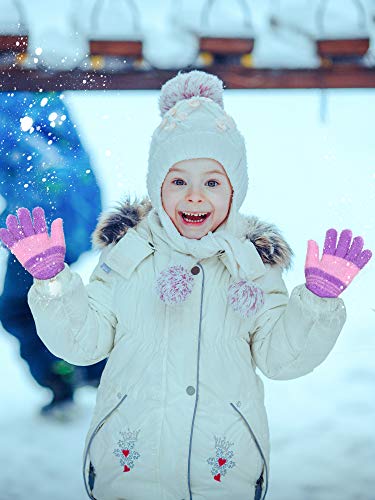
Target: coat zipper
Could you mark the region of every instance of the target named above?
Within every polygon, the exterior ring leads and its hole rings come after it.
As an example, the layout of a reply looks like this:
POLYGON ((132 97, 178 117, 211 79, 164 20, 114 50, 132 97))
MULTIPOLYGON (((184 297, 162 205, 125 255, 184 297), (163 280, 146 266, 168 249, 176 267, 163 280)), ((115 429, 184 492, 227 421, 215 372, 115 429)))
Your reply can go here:
POLYGON ((191 427, 189 447, 188 462, 188 482, 189 496, 190 500, 192 500, 192 496, 190 480, 191 449, 192 441, 194 423, 196 414, 196 410, 198 401, 199 393, 199 370, 200 348, 201 331, 202 317, 203 295, 204 289, 204 283, 205 277, 203 268, 200 263, 196 264, 201 268, 203 277, 202 280, 201 296, 200 309, 199 330, 198 343, 198 353, 197 366, 196 389, 196 396, 194 409, 192 422, 191 427))
MULTIPOLYGON (((188 464, 188 480, 189 496, 190 500, 193 500, 192 495, 190 481, 191 448, 194 424, 199 394, 199 371, 200 349, 202 315, 204 284, 205 277, 203 268, 200 263, 196 264, 201 268, 203 277, 202 280, 201 298, 200 307, 199 332, 198 341, 198 354, 197 367, 196 390, 196 397, 191 428, 190 437, 189 447, 188 464)), ((266 460, 262 450, 256 437, 246 419, 238 409, 231 403, 230 403, 235 410, 239 413, 244 420, 252 436, 263 461, 266 474, 266 485, 264 493, 262 500, 265 499, 268 488, 268 470, 266 460)), ((262 487, 262 483, 263 477, 261 474, 261 479, 258 479, 257 484, 257 489, 262 487)))
MULTIPOLYGON (((111 415, 122 403, 126 398, 128 394, 125 394, 116 406, 112 408, 108 414, 99 422, 94 430, 91 435, 87 446, 84 458, 83 469, 83 476, 85 488, 88 495, 91 500, 96 500, 92 493, 91 489, 87 483, 86 474, 86 468, 87 460, 90 448, 93 440, 98 432, 107 420, 111 415)), ((95 476, 95 470, 93 469, 89 471, 95 476)))
MULTIPOLYGON (((247 426, 251 434, 254 441, 261 456, 263 461, 264 467, 266 474, 266 484, 263 497, 262 496, 262 500, 264 500, 266 496, 268 488, 268 469, 265 457, 260 445, 256 437, 247 420, 244 416, 233 403, 229 403, 240 415, 243 419, 247 426)), ((258 478, 257 485, 257 489, 263 480, 261 479, 259 484, 259 480, 258 478)), ((261 477, 262 479, 262 474, 261 477)))

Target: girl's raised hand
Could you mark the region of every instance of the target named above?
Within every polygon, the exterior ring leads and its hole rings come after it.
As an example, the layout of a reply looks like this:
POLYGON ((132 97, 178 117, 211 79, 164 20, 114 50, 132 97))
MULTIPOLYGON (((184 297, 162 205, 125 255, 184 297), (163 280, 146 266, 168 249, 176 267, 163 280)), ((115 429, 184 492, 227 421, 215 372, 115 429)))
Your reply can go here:
POLYGON ((313 240, 308 240, 308 246, 305 264, 305 269, 306 287, 315 294, 321 297, 338 297, 347 287, 360 270, 368 263, 372 256, 371 250, 363 250, 364 240, 359 236, 355 237, 351 244, 352 231, 348 229, 342 230, 337 246, 337 231, 332 228, 327 230, 325 240, 322 258, 319 261, 319 248, 317 243, 313 240))
POLYGON ((51 225, 51 238, 48 234, 46 223, 44 210, 40 207, 35 207, 32 212, 33 218, 33 223, 29 210, 22 207, 17 210, 18 220, 16 216, 11 214, 7 216, 6 221, 7 229, 0 227, 0 239, 10 250, 16 257, 25 269, 35 278, 42 280, 50 279, 55 276, 64 269, 64 261, 66 249, 63 227, 63 220, 60 218, 54 220, 51 225))

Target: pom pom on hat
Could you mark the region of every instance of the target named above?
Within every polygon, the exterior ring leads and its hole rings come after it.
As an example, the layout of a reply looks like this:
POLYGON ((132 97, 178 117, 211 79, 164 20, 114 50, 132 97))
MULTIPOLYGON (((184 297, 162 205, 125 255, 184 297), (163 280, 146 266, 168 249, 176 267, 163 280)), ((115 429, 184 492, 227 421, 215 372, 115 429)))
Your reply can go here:
POLYGON ((193 97, 204 97, 212 99, 224 110, 223 97, 223 82, 217 76, 198 70, 194 70, 187 73, 178 73, 178 75, 166 82, 161 89, 161 94, 159 98, 159 106, 161 117, 168 111, 178 102, 185 99, 189 99, 193 97))
POLYGON ((152 136, 148 157, 147 188, 153 208, 163 217, 165 213, 161 200, 161 189, 164 180, 170 168, 179 161, 196 158, 213 158, 222 165, 226 172, 234 190, 233 201, 234 210, 239 210, 245 198, 248 187, 248 178, 245 139, 237 128, 235 122, 224 110, 223 99, 223 83, 217 76, 198 70, 194 70, 187 73, 179 73, 163 85, 158 102, 162 119, 152 136))

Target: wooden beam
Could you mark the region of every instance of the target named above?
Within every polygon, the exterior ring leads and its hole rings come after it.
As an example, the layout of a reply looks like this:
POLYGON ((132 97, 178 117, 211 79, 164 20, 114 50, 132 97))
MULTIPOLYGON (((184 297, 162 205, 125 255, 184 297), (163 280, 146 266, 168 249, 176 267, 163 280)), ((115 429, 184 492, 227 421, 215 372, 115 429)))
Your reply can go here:
POLYGON ((127 56, 142 57, 142 48, 143 46, 142 41, 137 41, 129 40, 131 41, 101 40, 89 40, 90 53, 91 55, 114 56, 121 56, 125 57, 127 56))
POLYGON ((0 35, 0 53, 7 52, 12 52, 16 54, 19 53, 26 53, 28 45, 28 36, 26 35, 23 36, 19 35, 0 35))
MULTIPOLYGON (((224 81, 226 87, 234 89, 292 89, 315 88, 375 88, 375 68, 358 67, 354 65, 344 64, 329 68, 311 69, 265 69, 245 68, 236 66, 214 65, 203 69, 206 71, 215 74, 224 81)), ((88 72, 78 70, 62 72, 51 72, 39 70, 12 69, 0 70, 0 91, 26 90, 34 91, 93 90, 123 90, 146 89, 160 89, 161 85, 177 74, 178 70, 139 70, 131 69, 127 72, 120 73, 88 72)), ((193 67, 189 67, 185 71, 193 69, 193 67)))
POLYGON ((254 45, 254 39, 249 38, 238 39, 240 38, 223 38, 201 37, 199 41, 200 43, 200 51, 210 52, 214 54, 229 55, 240 55, 252 52, 254 45))
POLYGON ((316 41, 318 54, 322 57, 341 56, 352 56, 363 57, 369 49, 370 43, 369 38, 363 38, 361 39, 319 39, 316 41))

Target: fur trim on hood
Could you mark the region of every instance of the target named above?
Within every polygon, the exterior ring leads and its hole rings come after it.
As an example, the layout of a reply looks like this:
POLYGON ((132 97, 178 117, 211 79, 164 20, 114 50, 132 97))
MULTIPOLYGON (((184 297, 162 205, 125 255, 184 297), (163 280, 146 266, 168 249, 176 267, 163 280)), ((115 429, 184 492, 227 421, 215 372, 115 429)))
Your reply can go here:
MULTIPOLYGON (((130 201, 129 195, 123 202, 119 202, 118 207, 112 212, 103 212, 100 217, 96 228, 92 235, 92 243, 94 248, 101 249, 114 242, 117 243, 126 233, 129 228, 134 228, 148 213, 152 208, 151 202, 147 196, 140 200, 136 198, 134 202, 130 201)), ((279 265, 284 269, 290 269, 293 252, 275 225, 260 220, 255 216, 245 216, 247 223, 245 231, 245 235, 255 246, 261 258, 264 263, 275 264, 279 265)))

